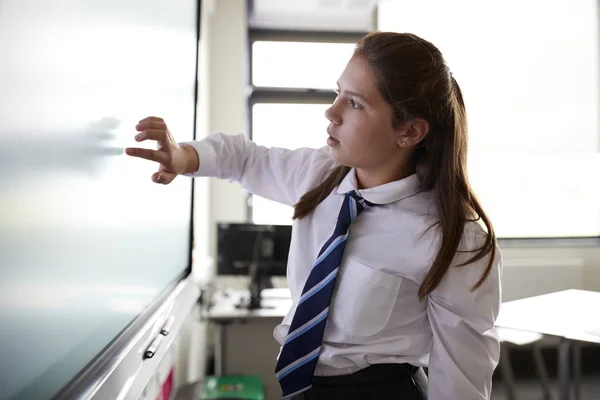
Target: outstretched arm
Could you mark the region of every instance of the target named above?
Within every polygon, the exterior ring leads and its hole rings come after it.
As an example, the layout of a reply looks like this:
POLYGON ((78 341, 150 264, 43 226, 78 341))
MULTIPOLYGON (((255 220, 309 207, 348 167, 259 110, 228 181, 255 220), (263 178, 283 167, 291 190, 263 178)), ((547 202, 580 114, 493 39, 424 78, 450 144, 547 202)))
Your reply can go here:
POLYGON ((288 205, 294 205, 304 193, 321 180, 334 165, 327 149, 316 149, 304 148, 292 150, 259 146, 242 135, 213 134, 202 140, 182 143, 176 143, 162 118, 149 117, 139 122, 136 128, 141 132, 136 136, 136 141, 153 140, 157 141, 157 150, 130 148, 126 150, 127 154, 160 163, 159 171, 154 174, 152 179, 159 183, 168 184, 178 175, 215 177, 238 182, 251 193, 288 205))

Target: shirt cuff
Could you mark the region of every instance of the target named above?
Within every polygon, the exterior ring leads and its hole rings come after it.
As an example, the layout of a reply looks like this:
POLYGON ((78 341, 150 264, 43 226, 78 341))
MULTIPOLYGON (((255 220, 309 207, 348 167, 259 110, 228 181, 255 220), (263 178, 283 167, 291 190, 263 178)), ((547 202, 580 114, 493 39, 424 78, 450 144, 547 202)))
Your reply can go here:
POLYGON ((209 142, 203 141, 191 141, 189 142, 181 142, 180 145, 186 145, 194 148, 198 156, 199 166, 198 170, 187 174, 183 174, 183 176, 192 177, 200 177, 217 176, 217 156, 215 151, 209 142))

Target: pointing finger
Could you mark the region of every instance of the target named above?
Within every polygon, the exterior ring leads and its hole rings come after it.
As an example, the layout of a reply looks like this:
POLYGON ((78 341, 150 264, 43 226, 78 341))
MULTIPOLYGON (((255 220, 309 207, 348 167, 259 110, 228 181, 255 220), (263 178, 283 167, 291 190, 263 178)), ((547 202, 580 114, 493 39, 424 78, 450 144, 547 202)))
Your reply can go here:
POLYGON ((127 155, 161 163, 165 163, 165 155, 160 152, 156 150, 137 148, 126 148, 125 151, 127 155))

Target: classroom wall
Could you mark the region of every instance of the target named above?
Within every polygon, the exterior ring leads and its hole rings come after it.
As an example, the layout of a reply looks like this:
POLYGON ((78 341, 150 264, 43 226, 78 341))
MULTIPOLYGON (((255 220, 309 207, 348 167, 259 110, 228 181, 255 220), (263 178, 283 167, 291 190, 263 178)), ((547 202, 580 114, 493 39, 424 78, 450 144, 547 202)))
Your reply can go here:
MULTIPOLYGON (((226 133, 235 134, 245 131, 247 110, 243 88, 246 82, 245 67, 247 34, 246 23, 246 8, 244 0, 203 0, 199 64, 199 82, 198 127, 197 138, 200 139, 213 132, 221 131, 226 133)), ((241 222, 245 220, 246 210, 243 192, 239 185, 220 179, 196 179, 195 203, 196 209, 195 227, 196 239, 195 258, 204 266, 195 270, 197 275, 202 280, 211 278, 214 269, 204 267, 212 264, 215 253, 216 221, 241 222)))
MULTIPOLYGON (((197 116, 197 140, 206 137, 210 132, 221 131, 232 133, 244 132, 246 118, 245 99, 241 90, 246 80, 244 72, 246 37, 246 9, 244 0, 202 0, 201 21, 201 32, 199 46, 199 86, 197 116)), ((242 189, 238 185, 215 179, 196 179, 194 195, 194 231, 195 237, 193 273, 196 280, 204 287, 214 276, 214 253, 217 221, 241 222, 245 220, 246 211, 242 189)), ((214 330, 201 320, 197 308, 190 316, 178 338, 179 344, 176 359, 176 383, 177 387, 203 378, 206 372, 206 361, 212 354, 214 330)), ((172 132, 176 140, 178 132, 172 132)))

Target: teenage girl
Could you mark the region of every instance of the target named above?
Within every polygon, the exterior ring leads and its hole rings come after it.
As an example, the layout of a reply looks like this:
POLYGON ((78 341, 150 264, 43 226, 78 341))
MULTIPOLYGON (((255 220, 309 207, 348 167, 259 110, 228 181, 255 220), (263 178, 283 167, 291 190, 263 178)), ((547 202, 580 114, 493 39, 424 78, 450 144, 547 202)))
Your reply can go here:
POLYGON ((338 82, 337 98, 325 114, 330 123, 326 135, 327 148, 291 150, 258 146, 243 135, 214 134, 201 141, 177 144, 163 119, 151 116, 138 122, 136 141, 157 140, 158 150, 128 148, 127 154, 160 163, 158 171, 151 177, 155 183, 168 184, 178 175, 215 177, 237 181, 251 193, 295 207, 287 276, 294 306, 273 333, 281 346, 275 370, 285 398, 301 399, 354 400, 421 399, 413 374, 416 367, 428 367, 428 400, 481 400, 490 398, 492 374, 499 360, 499 342, 494 325, 499 310, 501 259, 492 225, 470 187, 467 175, 467 118, 461 90, 436 46, 412 34, 373 32, 361 39, 338 82))

